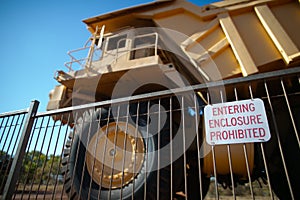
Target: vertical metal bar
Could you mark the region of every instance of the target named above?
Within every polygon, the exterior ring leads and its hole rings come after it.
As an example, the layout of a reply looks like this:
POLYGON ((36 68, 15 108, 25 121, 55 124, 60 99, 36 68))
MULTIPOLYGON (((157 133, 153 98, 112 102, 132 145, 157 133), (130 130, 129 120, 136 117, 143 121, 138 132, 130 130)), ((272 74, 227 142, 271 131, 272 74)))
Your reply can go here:
POLYGON ((158 38, 159 40, 158 36, 159 37, 158 33, 155 33, 155 56, 157 56, 158 50, 158 38))
POLYGON ((102 199, 100 198, 101 196, 101 190, 102 192, 101 187, 102 183, 104 174, 104 170, 105 164, 104 165, 106 155, 105 157, 105 155, 107 148, 108 139, 107 135, 108 137, 108 132, 110 120, 108 119, 110 119, 111 107, 109 107, 107 120, 105 134, 104 134, 106 138, 105 141, 104 148, 103 146, 104 150, 102 156, 102 168, 100 182, 100 186, 98 195, 98 199, 102 199))
POLYGON ((187 160, 186 155, 186 149, 185 151, 186 147, 185 128, 185 120, 184 103, 184 96, 182 96, 182 109, 181 107, 182 116, 183 136, 183 151, 184 155, 183 153, 184 165, 184 177, 185 198, 187 200, 188 198, 187 179, 187 171, 186 167, 187 165, 186 158, 187 160))
POLYGON ((279 148, 281 156, 282 161, 283 163, 284 169, 288 184, 292 200, 294 197, 290 181, 286 165, 283 153, 280 137, 278 128, 276 122, 276 120, 273 108, 270 97, 267 84, 265 80, 264 84, 268 100, 268 101, 272 115, 272 119, 274 124, 275 131, 277 138, 279 148))
MULTIPOLYGON (((6 145, 7 147, 7 143, 9 136, 10 135, 12 135, 11 138, 12 136, 13 138, 13 134, 10 134, 11 132, 11 128, 13 125, 13 121, 14 123, 15 116, 10 117, 12 118, 10 123, 7 127, 9 127, 5 138, 3 146, 1 151, 3 152, 5 147, 6 145)), ((6 127, 4 128, 6 129, 6 127)))
MULTIPOLYGON (((138 143, 137 141, 139 126, 139 118, 140 106, 140 102, 138 102, 137 109, 136 117, 136 121, 135 134, 134 132, 135 136, 134 135, 135 139, 135 148, 133 150, 134 158, 133 173, 133 177, 135 177, 136 163, 136 156, 137 150, 138 146, 137 148, 138 143)), ((135 179, 133 179, 132 196, 132 200, 134 200, 135 183, 135 179)))
MULTIPOLYGON (((127 105, 126 117, 126 121, 125 136, 123 146, 124 152, 123 152, 122 169, 122 173, 121 184, 123 187, 124 182, 124 175, 125 165, 126 157, 127 141, 128 129, 129 113, 129 102, 127 105)), ((121 188, 120 199, 123 199, 123 188, 122 186, 121 188)))
POLYGON ((233 199, 236 199, 235 190, 234 183, 233 170, 232 166, 231 151, 230 146, 228 143, 227 148, 228 159, 230 170, 230 174, 231 178, 232 188, 233 199))
MULTIPOLYGON (((254 199, 253 187, 252 184, 251 175, 250 171, 248 158, 247 153, 246 145, 244 142, 243 147, 243 149, 245 158, 247 173, 249 179, 249 183, 250 191, 252 199, 254 199)), ((238 100, 238 96, 236 87, 234 87, 234 92, 236 100, 237 102, 238 100)))
MULTIPOLYGON (((99 120, 97 124, 97 132, 94 134, 97 134, 96 142, 95 142, 93 154, 91 155, 95 155, 95 157, 93 159, 92 170, 91 174, 93 177, 95 168, 96 161, 96 151, 98 146, 99 138, 98 130, 100 129, 100 124, 102 116, 101 117, 102 109, 103 108, 100 108, 99 113, 100 113, 99 116, 99 120)), ((93 178, 91 177, 89 185, 88 194, 88 195, 87 199, 91 199, 90 195, 91 195, 92 184, 93 182, 93 178)), ((96 118, 95 120, 97 120, 96 118)))
MULTIPOLYGON (((15 148, 17 145, 18 139, 21 132, 22 125, 21 127, 22 123, 23 124, 25 116, 26 115, 22 114, 22 119, 20 124, 19 129, 17 132, 17 134, 14 144, 12 145, 13 147, 11 154, 11 156, 14 154, 15 148)), ((3 187, 5 183, 5 178, 8 174, 9 167, 7 167, 5 170, 4 175, 3 173, 4 177, 1 183, 0 188, 4 188, 3 187)), ((13 158, 9 159, 9 161, 7 165, 8 166, 10 166, 13 159, 11 159, 13 158)), ((7 157, 9 155, 9 151, 7 151, 5 156, 7 157)), ((1 167, 0 171, 4 170, 3 169, 4 163, 1 167)), ((17 123, 15 127, 16 129, 17 125, 17 123)), ((18 124, 18 121, 17 122, 18 124)))
MULTIPOLYGON (((7 117, 1 117, 2 121, 1 119, 0 130, 2 130, 3 124, 6 118, 9 118, 7 117)), ((3 134, 1 135, 0 144, 1 142, 2 138, 4 134, 3 130, 2 132, 3 134)))
MULTIPOLYGON (((268 183, 270 193, 271 199, 274 199, 273 195, 272 188, 270 180, 269 172, 267 163, 265 155, 264 148, 262 143, 260 143, 260 145, 261 149, 264 162, 264 164, 266 172, 268 183)), ((254 98, 251 85, 250 83, 248 87, 251 99, 253 99, 254 98)))
MULTIPOLYGON (((26 154, 25 152, 24 158, 22 162, 24 163, 28 157, 29 151, 28 153, 29 148, 31 145, 31 143, 33 138, 34 132, 37 122, 37 120, 35 120, 35 123, 32 129, 32 131, 29 143, 28 143, 26 151, 25 149, 26 154)), ((16 190, 18 190, 21 179, 18 179, 17 183, 16 184, 16 190)), ((21 199, 23 198, 23 194, 26 187, 26 185, 25 183, 22 191, 21 198, 21 199)), ((15 199, 16 197, 16 193, 15 193, 12 199, 15 199)), ((27 172, 27 175, 25 179, 26 180, 27 180, 28 174, 27 172)), ((22 172, 23 168, 23 166, 21 169, 22 172)))
POLYGON ((87 60, 85 67, 86 70, 90 70, 91 65, 93 58, 94 50, 96 42, 96 37, 98 30, 98 26, 96 26, 96 29, 93 35, 93 37, 91 45, 88 53, 87 60))
MULTIPOLYGON (((47 162, 48 155, 50 148, 53 134, 54 130, 54 127, 52 127, 51 133, 48 146, 47 147, 47 148, 45 156, 45 160, 42 167, 42 172, 41 174, 43 175, 45 171, 45 169, 47 162)), ((43 142, 44 140, 45 142, 45 138, 47 134, 50 121, 50 116, 48 116, 48 120, 47 125, 45 128, 45 133, 43 142)), ((36 191, 40 191, 42 181, 43 177, 41 176, 39 180, 38 190, 36 191)), ((41 150, 39 155, 39 159, 41 158, 43 146, 41 146, 41 150)), ((35 199, 37 200, 39 195, 37 192, 35 199)), ((54 123, 55 125, 55 122, 54 123)))
MULTIPOLYGON (((48 176, 46 187, 45 191, 44 192, 44 198, 45 200, 47 189, 48 191, 48 187, 50 179, 53 166, 54 160, 55 160, 56 152, 59 140, 61 133, 60 135, 62 125, 62 121, 59 126, 59 129, 57 133, 57 137, 54 149, 52 161, 51 162, 49 171, 48 176)), ((53 130, 54 131, 55 127, 55 122, 53 125, 53 130)), ((51 153, 50 155, 50 160, 51 158, 51 153)), ((53 134, 55 132, 53 132, 51 133, 53 134)), ((58 161, 61 162, 61 161, 62 160, 58 161)), ((50 143, 49 146, 50 148, 50 143)), ((56 178, 57 180, 57 177, 56 178)))
MULTIPOLYGON (((10 130, 13 125, 14 127, 13 122, 15 118, 15 116, 13 116, 12 119, 11 124, 8 126, 10 127, 8 132, 6 136, 6 139, 5 140, 2 148, 1 151, 4 152, 4 149, 6 145, 6 141, 7 141, 9 135, 11 134, 9 134, 11 131, 10 130)), ((13 137, 16 127, 15 125, 13 132, 12 130, 12 132, 10 140, 9 144, 8 144, 6 153, 7 155, 11 146, 11 144, 13 137)), ((20 116, 18 116, 17 121, 18 121, 20 116)), ((2 169, 1 170, 2 172, 2 169)))
POLYGON ((172 121, 173 123, 172 116, 173 118, 172 113, 172 96, 170 96, 170 103, 169 101, 170 105, 169 110, 170 112, 169 116, 170 120, 170 137, 169 135, 170 139, 170 164, 171 162, 170 171, 170 189, 171 187, 170 194, 170 199, 172 200, 173 198, 173 126, 172 121))
MULTIPOLYGON (((227 149, 228 159, 230 171, 231 180, 232 188, 233 198, 236 199, 235 192, 234 182, 233 171, 232 165, 231 152, 230 146, 231 145, 227 144, 227 149)), ((220 92, 221 102, 224 103, 223 94, 221 89, 220 92)))
MULTIPOLYGON (((82 119, 82 123, 80 128, 77 128, 81 130, 76 130, 76 127, 75 130, 75 131, 73 135, 72 142, 71 150, 73 148, 76 148, 76 152, 75 161, 74 169, 76 169, 77 169, 78 156, 79 156, 80 141, 79 140, 76 147, 72 147, 74 146, 73 144, 76 132, 76 131, 79 132, 79 137, 80 137, 83 131, 85 121, 84 114, 83 114, 80 116, 77 112, 76 114, 77 116, 77 120, 75 120, 75 126, 75 127, 79 125, 76 123, 81 123, 79 122, 78 122, 80 118, 81 117, 82 119)), ((75 186, 74 182, 75 180, 76 171, 74 170, 73 174, 71 176, 71 184, 70 191, 72 196, 72 193, 74 189, 74 184, 75 186)), ((70 156, 69 159, 70 161, 70 156)))
MULTIPOLYGON (((52 199, 55 199, 56 192, 58 181, 58 177, 60 173, 61 175, 61 171, 63 155, 64 146, 66 143, 69 127, 68 125, 65 131, 64 138, 62 145, 63 144, 60 154, 60 160, 58 170, 56 174, 56 180, 54 185, 54 189, 52 193, 52 199)), ((70 120, 70 117, 71 113, 68 114, 67 123, 65 124, 69 124, 70 120)), ((63 188, 60 192, 61 194, 61 200, 64 192, 63 188)), ((63 121, 63 116, 62 114, 61 121, 63 121)))
MULTIPOLYGON (((116 152, 117 141, 118 137, 118 132, 119 126, 118 128, 119 123, 120 107, 120 105, 118 105, 117 112, 117 118, 115 126, 117 127, 115 127, 114 140, 114 152, 116 152)), ((109 186, 110 184, 109 188, 108 199, 111 199, 111 193, 112 185, 114 170, 115 160, 115 156, 112 156, 112 163, 110 175, 111 175, 110 181, 109 186)))
MULTIPOLYGON (((10 116, 6 116, 8 117, 4 117, 2 120, 1 126, 0 128, 2 128, 2 123, 3 123, 5 118, 6 118, 6 122, 4 126, 4 129, 3 129, 0 141, 0 146, 2 141, 2 140, 5 136, 6 129, 8 126, 8 122, 10 118, 10 116)), ((0 188, 3 188, 3 186, 5 183, 5 177, 7 174, 6 175, 7 171, 4 175, 3 181, 2 179, 1 181, 0 188)), ((4 140, 2 150, 1 148, 1 153, 4 152, 4 149, 6 145, 6 140, 4 140)), ((6 136, 6 138, 9 134, 9 131, 7 131, 6 136)), ((1 172, 4 165, 5 164, 3 164, 0 171, 1 172)), ((8 150, 6 154, 7 156, 8 154, 8 150)), ((7 168, 8 170, 8 167, 7 168)))
POLYGON ((161 123, 160 125, 161 121, 161 100, 159 97, 159 101, 158 116, 158 130, 157 128, 158 132, 158 158, 157 175, 157 200, 159 200, 159 196, 160 176, 160 153, 162 152, 160 152, 161 134, 160 129, 161 131, 161 123))
MULTIPOLYGON (((264 165, 266 171, 266 175, 267 177, 269 190, 271 199, 274 199, 272 189, 270 182, 270 180, 268 168, 266 160, 265 155, 263 144, 264 143, 260 143, 260 145, 262 153, 264 164, 264 165)), ((252 100, 253 100, 254 96, 252 90, 251 84, 249 84, 248 89, 249 89, 249 93, 252 100)))
MULTIPOLYGON (((36 150, 36 149, 38 142, 41 130, 41 129, 40 127, 38 132, 36 141, 33 152, 37 151, 36 150)), ((31 184, 31 188, 29 192, 29 199, 30 197, 33 186, 34 182, 34 180, 32 180, 31 184)), ((33 129, 32 136, 34 136, 34 134, 38 120, 36 120, 35 124, 33 129)), ((39 159, 35 162, 39 163, 40 161, 41 156, 42 152, 40 151, 38 158, 39 159)), ((46 131, 43 138, 42 146, 41 144, 42 148, 44 145, 46 135, 46 131)), ((23 196, 23 192, 24 194, 26 184, 24 184, 24 188, 23 189, 21 199, 23 196)), ((30 163, 30 165, 29 169, 31 169, 33 161, 33 158, 30 163)), ((36 172, 35 170, 33 177, 33 179, 36 177, 37 170, 36 172)), ((42 127, 44 119, 44 117, 42 118, 41 127, 42 127)), ((29 173, 28 171, 25 181, 28 178, 29 174, 29 173)), ((48 119, 48 124, 50 120, 51 119, 48 119)), ((27 156, 29 153, 30 152, 27 152, 27 156)))
MULTIPOLYGON (((8 124, 9 120, 10 122, 10 117, 9 116, 5 118, 7 119, 5 124, 4 127, 4 128, 2 132, 3 133, 0 140, 0 145, 2 142, 2 140, 5 136, 5 132, 7 127, 9 127, 8 124)), ((4 148, 5 145, 5 140, 3 146, 4 148)), ((9 133, 9 131, 8 131, 6 137, 9 133)), ((4 119, 3 120, 4 122, 4 119)))
POLYGON ((25 152, 32 128, 39 103, 38 101, 32 101, 28 113, 24 126, 20 140, 20 142, 17 149, 16 154, 13 161, 9 175, 5 186, 2 198, 4 200, 11 199, 15 189, 16 183, 19 177, 23 159, 25 154, 25 152))
MULTIPOLYGON (((80 184, 79 192, 78 193, 79 197, 81 196, 82 192, 82 188, 84 183, 83 182, 85 173, 84 173, 86 166, 86 161, 85 163, 86 156, 87 150, 88 152, 88 147, 91 136, 91 132, 93 119, 93 116, 95 112, 93 109, 90 115, 89 128, 87 136, 87 141, 86 146, 87 144, 85 151, 86 151, 84 155, 84 158, 80 158, 84 161, 83 164, 81 175, 80 184)), ((84 128, 84 123, 83 124, 83 130, 84 128)), ((89 113, 89 111, 86 112, 89 113)), ((84 121, 84 119, 82 120, 84 121)))
POLYGON ((200 195, 200 199, 203 200, 204 197, 203 196, 202 190, 203 190, 202 180, 201 163, 200 146, 199 129, 199 125, 198 118, 199 110, 197 106, 197 97, 195 93, 194 94, 194 104, 196 113, 195 116, 195 124, 196 124, 195 128, 196 134, 197 146, 198 166, 199 181, 200 185, 200 192, 199 190, 200 195))
MULTIPOLYGON (((29 150, 30 147, 34 136, 34 134, 38 120, 35 120, 34 125, 33 125, 31 134, 29 142, 27 146, 27 149, 24 151, 26 152, 24 157, 23 162, 28 158, 29 150)), ((21 199, 23 199, 24 192, 26 188, 26 184, 24 184, 23 189, 21 195, 21 199)), ((22 180, 18 179, 16 187, 18 190, 20 182, 22 180)), ((25 181, 29 179, 28 178, 30 172, 28 171, 27 175, 25 179, 25 181)), ((29 170, 31 169, 33 160, 31 160, 29 170)), ((30 196, 32 189, 31 189, 29 193, 29 199, 30 197, 30 196)), ((13 197, 14 200, 16 197, 16 192, 13 197)), ((32 180, 32 184, 33 186, 33 182, 32 180)))
POLYGON ((215 146, 214 145, 210 146, 212 147, 212 151, 213 163, 214 172, 215 182, 214 180, 215 184, 215 193, 216 199, 219 199, 218 189, 217 176, 216 162, 215 157, 216 159, 215 154, 215 148, 214 150, 215 146))
POLYGON ((24 114, 22 114, 22 118, 21 123, 18 124, 19 127, 17 132, 17 136, 15 141, 13 145, 12 156, 14 154, 15 150, 15 149, 17 146, 18 140, 20 136, 20 135, 22 132, 22 126, 24 122, 25 118, 26 115, 24 114))
MULTIPOLYGON (((14 114, 13 116, 9 116, 5 127, 4 128, 3 136, 6 135, 4 140, 3 143, 2 147, 1 152, 6 152, 5 155, 8 155, 12 140, 13 139, 16 126, 17 125, 14 125, 15 118, 16 116, 14 114), (15 126, 14 129, 14 131, 12 131, 13 126, 15 126), (10 122, 8 125, 8 121, 10 120, 10 122), (7 129, 6 133, 5 135, 5 131, 7 129)), ((2 179, 0 187, 1 189, 5 183, 5 178, 2 179)), ((4 175, 4 178, 7 174, 7 171, 4 175)), ((11 154, 12 156, 14 155, 12 154, 11 154)), ((5 169, 8 170, 8 169, 9 168, 5 169)), ((18 117, 19 119, 19 116, 18 117)), ((1 139, 2 141, 2 138, 1 139)), ((2 169, 1 170, 2 172, 2 169)))
POLYGON ((150 118, 150 100, 148 100, 147 111, 147 122, 146 129, 147 133, 146 140, 146 145, 145 149, 146 153, 145 164, 145 174, 144 185, 145 183, 144 188, 144 200, 146 200, 147 194, 146 196, 147 192, 147 175, 148 171, 147 173, 148 167, 147 169, 148 163, 148 148, 149 134, 150 118))
POLYGON ((284 95, 288 109, 289 113, 292 123, 294 130, 294 132, 298 142, 298 146, 300 147, 300 140, 298 134, 298 133, 294 119, 291 109, 289 101, 287 95, 284 84, 282 78, 281 79, 281 84, 284 94, 284 95))
MULTIPOLYGON (((68 175, 68 165, 70 161, 70 156, 71 158, 70 154, 67 159, 67 163, 65 167, 67 167, 67 169, 65 171, 63 182, 66 183, 69 178, 72 183, 72 181, 73 175, 71 174, 68 175)), ((71 153, 72 151, 72 149, 78 147, 74 145, 73 145, 75 133, 74 128, 73 131, 69 133, 68 139, 71 139, 70 150, 71 153)), ((67 184, 63 184, 62 190, 60 198, 61 200, 63 197, 64 192, 63 192, 65 189, 65 185, 67 184)), ((78 114, 79 116, 78 112, 75 112, 75 113, 74 121, 76 125, 76 123, 78 120, 78 114)), ((65 147, 64 145, 62 148, 62 156, 64 156, 64 151, 65 147)), ((71 113, 69 114, 69 118, 70 120, 70 115, 73 114, 74 117, 74 114, 72 113, 71 113)), ((71 192, 71 196, 72 194, 72 189, 70 190, 71 192)), ((75 166, 74 169, 76 169, 75 166)), ((67 135, 67 130, 66 133, 67 135)), ((65 143, 63 144, 65 145, 65 143)), ((72 185, 71 186, 72 188, 72 185)))
MULTIPOLYGON (((140 102, 138 102, 137 113, 136 121, 135 124, 136 122, 135 133, 135 142, 136 146, 135 144, 134 154, 134 158, 133 173, 133 177, 137 176, 135 175, 136 171, 136 159, 137 149, 138 141, 137 143, 138 138, 139 122, 140 102)), ((135 182, 135 178, 133 181, 132 197, 133 200, 134 198, 135 182)), ((141 115, 143 115, 142 112, 141 115)))
POLYGON ((263 143, 260 143, 261 150, 263 158, 265 168, 266 172, 267 179, 268 181, 268 185, 271 199, 274 199, 271 185, 269 173, 266 159, 264 150, 263 143))
POLYGON ((253 187, 252 184, 251 175, 249 167, 249 163, 247 153, 246 144, 243 144, 243 149, 245 158, 247 173, 249 179, 249 183, 250 191, 252 199, 254 199, 253 187))
MULTIPOLYGON (((219 199, 218 189, 217 176, 217 171, 215 157, 215 148, 214 150, 215 146, 213 145, 211 146, 212 150, 213 164, 214 171, 215 183, 215 193, 216 199, 219 199)), ((208 104, 211 104, 210 100, 210 96, 208 92, 207 95, 207 100, 208 104)))
MULTIPOLYGON (((53 132, 54 132, 54 128, 53 127, 51 133, 50 137, 49 142, 46 142, 46 144, 49 143, 47 149, 45 156, 45 158, 44 162, 42 164, 42 169, 41 176, 36 178, 39 178, 38 187, 37 191, 40 191, 41 186, 44 172, 45 172, 45 168, 47 163, 48 155, 51 144, 53 132)), ((43 142, 44 142, 48 131, 49 124, 51 120, 51 119, 48 115, 48 120, 47 124, 45 128, 45 133, 43 142)), ((41 149, 39 153, 38 164, 40 160, 40 158, 42 162, 43 160, 41 158, 42 153, 43 154, 42 152, 44 145, 41 145, 41 149)), ((36 200, 38 199, 38 195, 40 194, 36 193, 36 197, 35 198, 36 200)), ((36 172, 38 171, 35 171, 35 173, 34 177, 36 176, 36 172)), ((32 181, 32 185, 34 182, 35 181, 32 181)), ((36 142, 38 143, 38 139, 36 142)), ((40 128, 42 128, 41 126, 40 128)), ((35 155, 35 152, 34 153, 35 155)))

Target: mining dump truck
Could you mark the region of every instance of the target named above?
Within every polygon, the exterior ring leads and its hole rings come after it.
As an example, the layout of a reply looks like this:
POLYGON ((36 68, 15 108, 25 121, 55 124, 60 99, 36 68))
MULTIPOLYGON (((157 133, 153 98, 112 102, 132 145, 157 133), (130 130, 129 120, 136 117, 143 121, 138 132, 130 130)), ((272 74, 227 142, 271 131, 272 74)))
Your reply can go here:
MULTIPOLYGON (((294 94, 288 101, 289 110, 280 109, 286 102, 285 96, 273 94, 276 98, 270 99, 268 94, 260 102, 267 104, 271 100, 273 107, 261 108, 266 114, 270 128, 270 137, 260 142, 241 142, 226 144, 207 144, 205 129, 215 125, 205 123, 205 106, 246 99, 249 104, 223 107, 230 109, 221 113, 227 118, 226 112, 235 112, 237 121, 234 123, 246 124, 241 112, 251 111, 252 102, 256 97, 249 94, 249 87, 241 87, 228 93, 228 88, 222 87, 222 82, 237 77, 244 79, 262 73, 295 68, 300 65, 300 12, 299 1, 255 0, 222 1, 199 7, 185 0, 161 0, 89 18, 84 20, 91 35, 83 47, 69 52, 71 60, 65 64, 67 70, 60 70, 55 73, 55 78, 59 84, 50 93, 50 98, 47 109, 53 110, 75 106, 82 106, 82 110, 74 112, 72 116, 56 115, 52 117, 73 128, 65 145, 64 158, 62 162, 63 175, 66 176, 64 189, 70 198, 95 199, 203 199, 208 191, 211 181, 217 180, 215 186, 229 187, 233 191, 238 184, 251 184, 258 179, 262 179, 269 183, 271 190, 281 199, 299 199, 300 178, 299 121, 299 78, 288 78, 285 88, 294 94), (198 84, 208 84, 207 92, 193 90, 198 84), (91 109, 84 109, 86 104, 99 103, 104 106, 91 109), (164 94, 173 93, 172 98, 164 98, 164 94), (109 103, 120 100, 121 104, 109 103), (153 94, 158 94, 160 98, 154 98, 153 94)), ((263 82, 251 85, 251 94, 264 94, 269 92, 263 82)), ((222 131, 223 122, 220 120, 220 134, 215 136, 220 139, 226 139, 222 131)), ((256 124, 262 123, 261 115, 249 119, 256 124)), ((275 91, 280 90, 281 85, 272 84, 271 88, 275 91)), ((255 137, 266 132, 248 132, 255 137)))

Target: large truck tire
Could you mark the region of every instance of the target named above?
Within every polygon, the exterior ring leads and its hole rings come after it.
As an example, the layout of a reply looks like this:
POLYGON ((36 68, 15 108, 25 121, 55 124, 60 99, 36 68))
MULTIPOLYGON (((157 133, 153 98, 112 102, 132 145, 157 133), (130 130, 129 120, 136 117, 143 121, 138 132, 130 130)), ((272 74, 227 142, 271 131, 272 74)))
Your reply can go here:
MULTIPOLYGON (((100 111, 95 112, 90 123, 86 123, 83 127, 75 127, 77 129, 75 134, 70 134, 70 141, 67 142, 64 153, 65 158, 63 163, 65 176, 66 176, 65 187, 66 192, 71 199, 132 199, 132 195, 136 199, 144 199, 145 196, 148 199, 157 199, 158 194, 160 199, 170 199, 172 186, 174 196, 182 184, 183 176, 183 166, 182 159, 179 159, 172 164, 174 176, 172 184, 170 181, 171 165, 167 166, 159 170, 159 180, 158 180, 157 162, 159 153, 146 153, 149 152, 154 152, 159 149, 158 144, 158 135, 160 135, 160 144, 168 143, 170 140, 170 132, 169 123, 166 123, 159 134, 150 137, 147 134, 145 118, 141 117, 138 122, 139 143, 136 144, 144 147, 139 150, 145 149, 144 156, 137 158, 142 163, 135 166, 139 168, 136 173, 128 176, 125 181, 121 184, 113 181, 109 182, 109 176, 103 164, 103 173, 98 177, 102 177, 102 181, 95 178, 90 175, 95 173, 88 170, 88 165, 85 158, 90 157, 87 152, 88 144, 92 139, 101 127, 105 127, 107 120, 103 123, 99 123, 99 119, 104 119, 108 117, 108 111, 104 109, 100 109, 100 111), (157 186, 159 181, 159 189, 157 186), (82 133, 79 129, 82 129, 82 133)), ((114 121, 108 123, 121 124, 126 124, 126 122, 112 122, 114 121)), ((94 161, 95 168, 100 166, 95 164, 98 161, 94 161)), ((136 127, 136 125, 130 124, 127 126, 136 127)), ((164 155, 160 155, 160 159, 164 159, 164 155)), ((127 173, 121 172, 122 176, 127 173)))

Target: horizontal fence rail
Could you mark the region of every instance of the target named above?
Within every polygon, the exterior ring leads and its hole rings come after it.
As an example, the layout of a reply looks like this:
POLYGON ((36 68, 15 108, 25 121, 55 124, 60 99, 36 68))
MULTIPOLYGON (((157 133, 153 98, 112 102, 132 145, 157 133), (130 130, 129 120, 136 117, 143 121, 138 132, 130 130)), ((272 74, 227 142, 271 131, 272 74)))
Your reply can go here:
POLYGON ((300 67, 246 77, 139 95, 56 110, 36 113, 37 103, 33 102, 29 109, 8 113, 0 114, 0 194, 2 199, 228 199, 300 199, 300 175, 300 142, 299 138, 300 114, 300 67), (206 144, 205 131, 208 125, 204 123, 206 105, 217 105, 221 103, 245 100, 259 99, 263 101, 272 139, 266 142, 214 145, 206 144))

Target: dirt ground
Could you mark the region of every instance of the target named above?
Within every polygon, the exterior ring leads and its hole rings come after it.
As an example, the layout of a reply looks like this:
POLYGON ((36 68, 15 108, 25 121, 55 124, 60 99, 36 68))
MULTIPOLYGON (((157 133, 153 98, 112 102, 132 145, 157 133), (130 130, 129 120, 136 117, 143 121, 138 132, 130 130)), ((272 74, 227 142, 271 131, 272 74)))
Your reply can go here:
MULTIPOLYGON (((55 189, 55 193, 53 192, 55 187, 51 186, 46 187, 44 186, 33 186, 32 188, 29 186, 19 186, 19 190, 12 199, 18 200, 21 199, 35 199, 37 200, 44 199, 48 200, 53 199, 61 199, 66 200, 68 199, 67 195, 63 191, 63 185, 58 185, 55 189)), ((260 185, 257 181, 252 183, 253 193, 255 199, 263 200, 270 199, 270 192, 268 186, 262 183, 260 185)), ((238 185, 235 189, 235 195, 236 199, 245 200, 252 199, 249 183, 244 185, 238 185)), ((220 200, 225 200, 234 199, 233 192, 230 188, 224 189, 222 186, 218 184, 218 196, 220 200)), ((217 199, 215 187, 215 183, 213 180, 210 185, 209 191, 204 200, 213 200, 217 199)), ((273 194, 274 199, 277 200, 278 198, 273 194)), ((1 194, 0 197, 1 200, 1 194)))

